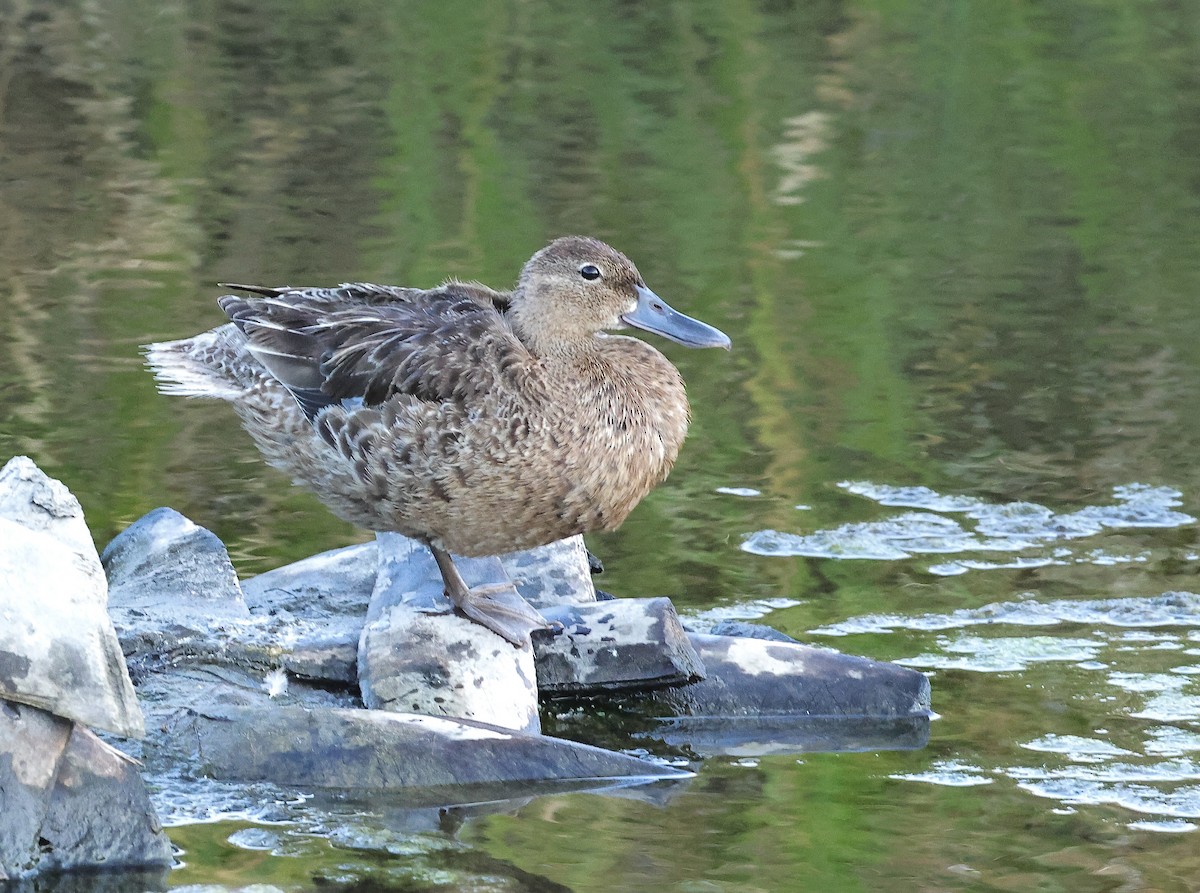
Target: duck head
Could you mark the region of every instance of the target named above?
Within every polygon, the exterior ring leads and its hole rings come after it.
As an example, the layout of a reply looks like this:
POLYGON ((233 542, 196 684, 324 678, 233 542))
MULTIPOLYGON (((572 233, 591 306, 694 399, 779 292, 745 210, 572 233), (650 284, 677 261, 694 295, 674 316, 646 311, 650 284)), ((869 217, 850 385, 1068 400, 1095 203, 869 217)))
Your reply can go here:
POLYGON ((572 236, 559 238, 535 254, 524 267, 513 295, 511 315, 520 336, 539 354, 560 351, 591 340, 598 332, 637 327, 690 347, 730 347, 730 339, 718 329, 676 311, 647 287, 634 264, 619 251, 600 241, 588 237, 572 236))

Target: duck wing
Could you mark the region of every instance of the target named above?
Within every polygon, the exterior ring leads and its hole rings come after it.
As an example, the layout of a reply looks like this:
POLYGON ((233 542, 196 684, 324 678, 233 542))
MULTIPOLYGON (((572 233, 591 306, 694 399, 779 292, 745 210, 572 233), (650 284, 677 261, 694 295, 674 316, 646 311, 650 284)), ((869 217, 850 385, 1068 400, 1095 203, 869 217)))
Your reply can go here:
POLYGON ((218 304, 246 336, 250 352, 291 392, 310 419, 326 406, 354 400, 373 407, 398 394, 429 402, 467 402, 496 387, 516 384, 533 357, 507 324, 502 312, 507 297, 477 284, 449 283, 431 291, 358 283, 330 289, 245 288, 258 296, 247 298, 227 294, 218 304))
POLYGON ((314 303, 327 303, 338 305, 365 303, 371 305, 400 301, 405 302, 419 301, 422 297, 437 295, 450 291, 472 299, 484 306, 491 306, 503 314, 511 305, 511 293, 501 292, 477 282, 450 279, 437 289, 429 290, 407 287, 381 285, 369 283, 344 283, 336 287, 322 288, 271 287, 231 283, 218 283, 222 287, 250 293, 265 297, 278 297, 289 294, 295 300, 314 303))

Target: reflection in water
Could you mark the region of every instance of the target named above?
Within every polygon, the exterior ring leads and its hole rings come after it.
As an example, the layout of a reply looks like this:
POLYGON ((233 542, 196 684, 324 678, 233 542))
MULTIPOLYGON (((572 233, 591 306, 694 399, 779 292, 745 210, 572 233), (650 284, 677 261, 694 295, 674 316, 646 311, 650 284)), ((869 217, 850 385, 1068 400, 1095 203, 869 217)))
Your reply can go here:
POLYGON ((774 159, 784 173, 773 195, 773 203, 780 205, 797 205, 805 201, 801 191, 811 182, 825 176, 820 167, 812 162, 811 157, 827 149, 830 126, 830 115, 820 111, 812 111, 783 121, 785 130, 782 141, 775 145, 773 152, 774 159))

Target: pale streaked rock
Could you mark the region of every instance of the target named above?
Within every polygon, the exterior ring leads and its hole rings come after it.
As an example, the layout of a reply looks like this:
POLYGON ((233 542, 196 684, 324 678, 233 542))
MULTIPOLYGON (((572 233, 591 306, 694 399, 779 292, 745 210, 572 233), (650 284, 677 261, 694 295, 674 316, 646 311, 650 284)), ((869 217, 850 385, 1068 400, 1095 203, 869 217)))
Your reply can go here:
POLYGON ((43 709, 60 716, 126 736, 141 737, 145 726, 118 640, 106 610, 107 592, 104 575, 94 549, 87 556, 52 536, 53 526, 33 531, 7 518, 0 518, 0 697, 43 709))

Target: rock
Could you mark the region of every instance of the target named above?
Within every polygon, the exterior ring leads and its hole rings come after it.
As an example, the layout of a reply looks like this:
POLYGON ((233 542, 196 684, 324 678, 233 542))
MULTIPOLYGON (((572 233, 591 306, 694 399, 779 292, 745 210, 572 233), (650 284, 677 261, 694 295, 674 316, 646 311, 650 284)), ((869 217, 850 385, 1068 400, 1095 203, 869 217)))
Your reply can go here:
MULTIPOLYGON (((282 665, 300 677, 349 684, 357 680, 357 651, 377 576, 379 550, 375 541, 323 553, 265 573, 241 583, 252 616, 282 618, 287 622, 287 632, 279 637, 282 665)), ((590 602, 595 599, 581 537, 575 537, 542 547, 499 557, 521 595, 537 605, 590 602)), ((432 592, 426 605, 441 612, 448 604, 432 592)), ((419 548, 413 544, 402 547, 407 551, 419 548)), ((395 537, 397 543, 407 542, 401 537, 395 537)))
POLYGON ((286 685, 276 685, 277 674, 260 669, 198 662, 173 666, 145 678, 139 685, 139 693, 147 707, 150 729, 140 754, 154 771, 171 773, 178 770, 178 766, 154 763, 152 759, 167 727, 182 713, 188 710, 214 710, 234 706, 265 712, 283 707, 300 706, 315 708, 343 707, 360 709, 361 701, 350 693, 323 686, 313 686, 300 679, 287 679, 286 685))
POLYGON ((615 778, 640 780, 686 778, 689 773, 586 745, 464 720, 371 710, 279 708, 267 711, 242 706, 190 712, 175 723, 163 745, 197 773, 226 781, 263 781, 299 788, 327 788, 382 793, 438 788, 444 803, 456 800, 450 786, 492 786, 615 778))
POLYGON ((726 620, 716 624, 708 631, 710 635, 759 639, 798 644, 795 639, 769 626, 741 620, 726 620))
POLYGON ((136 763, 76 723, 58 768, 58 778, 39 837, 44 840, 42 868, 48 871, 60 871, 101 866, 120 866, 171 865, 173 858, 172 847, 158 820, 136 763))
POLYGON ((502 565, 523 598, 536 608, 540 609, 561 604, 584 604, 596 601, 595 589, 592 583, 589 556, 582 537, 578 535, 533 549, 498 556, 502 565))
POLYGON ((930 683, 924 675, 908 668, 799 644, 751 638, 688 634, 709 674, 703 681, 645 694, 641 710, 655 712, 663 719, 660 727, 644 734, 696 753, 750 755, 812 751, 845 751, 919 748, 927 742, 930 713, 930 683))
POLYGON ((123 631, 132 627, 136 619, 150 616, 158 624, 183 629, 207 629, 215 622, 247 619, 249 615, 234 568, 223 543, 213 534, 173 509, 162 507, 149 512, 131 525, 109 543, 100 556, 109 581, 110 608, 119 629, 123 631))
POLYGON ((145 760, 149 770, 155 773, 176 774, 180 767, 177 763, 165 764, 157 760, 158 749, 168 727, 182 714, 191 709, 203 711, 235 706, 262 712, 288 707, 328 708, 332 707, 361 708, 361 702, 355 695, 324 686, 313 686, 300 679, 287 679, 286 685, 276 685, 276 675, 261 669, 198 662, 167 667, 139 682, 138 691, 145 704, 149 721, 149 732, 146 740, 135 754, 145 760))
MULTIPOLYGON (((479 624, 450 612, 440 573, 429 550, 417 542, 392 534, 378 535, 380 553, 378 577, 358 650, 358 677, 364 703, 370 708, 471 719, 507 728, 538 731, 536 675, 531 647, 516 648, 479 624)), ((454 558, 468 586, 507 579, 497 560, 454 558)))
MULTIPOLYGON (((706 679, 694 683, 617 696, 611 701, 614 711, 620 711, 622 732, 694 755, 725 754, 739 756, 800 752, 916 749, 927 744, 931 714, 929 680, 922 674, 907 668, 795 643, 688 633, 688 637, 705 665, 706 679)), ((552 732, 578 739, 606 740, 612 732, 586 708, 552 714, 552 732)))
POLYGON ((135 763, 83 727, 30 706, 0 701, 0 796, 4 818, 0 825, 0 877, 26 877, 37 872, 59 872, 67 870, 143 866, 169 867, 173 850, 157 819, 135 763))
POLYGON ((898 665, 851 656, 806 645, 736 637, 692 634, 688 635, 704 663, 708 676, 701 682, 654 692, 649 696, 671 716, 738 717, 821 717, 886 719, 930 715, 930 684, 923 674, 898 665))
POLYGON ((82 563, 91 564, 97 562, 96 551, 79 502, 61 482, 45 475, 29 457, 17 456, 9 460, 0 471, 0 518, 6 518, 32 531, 45 533, 76 554, 82 563))
POLYGON ((589 550, 586 550, 589 573, 594 576, 604 573, 604 566, 602 560, 589 550))
POLYGON ((126 736, 139 737, 144 733, 144 722, 120 647, 106 609, 106 583, 94 549, 86 556, 52 537, 49 526, 38 532, 4 518, 0 518, 0 697, 41 708, 60 716, 126 736))
POLYGON ((345 617, 356 618, 360 629, 365 619, 378 569, 378 547, 373 541, 324 552, 245 580, 241 585, 246 602, 252 613, 257 615, 286 613, 301 620, 325 620, 345 617))
POLYGON ((70 722, 31 707, 0 701, 0 790, 2 794, 4 820, 0 824, 0 879, 21 876, 36 872, 38 861, 38 834, 47 811, 54 784, 55 765, 65 748, 72 726, 70 722))
POLYGON ((666 598, 624 599, 542 609, 546 619, 562 623, 562 632, 538 631, 533 636, 538 688, 542 694, 582 694, 658 687, 695 681, 704 677, 704 666, 683 628, 670 600, 666 598))
POLYGON ((688 634, 705 665, 707 678, 688 685, 656 690, 639 697, 638 712, 657 714, 659 724, 640 733, 697 754, 753 755, 815 751, 846 751, 920 748, 928 741, 930 714, 930 683, 924 675, 908 668, 795 643, 751 638, 688 634))
POLYGON ((358 647, 361 634, 361 626, 345 624, 339 624, 337 629, 328 634, 317 634, 301 637, 279 656, 281 664, 287 671, 306 679, 339 683, 356 686, 358 682, 358 647))
POLYGON ((378 551, 374 541, 321 553, 243 581, 242 588, 252 616, 276 618, 284 632, 279 638, 282 665, 289 671, 305 678, 356 685, 359 644, 377 574, 378 551))
POLYGON ((171 508, 157 508, 138 519, 108 544, 101 556, 109 580, 110 612, 132 671, 139 677, 162 663, 216 660, 242 664, 277 665, 279 646, 270 630, 253 624, 228 552, 218 537, 171 508))
POLYGON ((275 624, 265 631, 278 630, 276 640, 282 665, 298 676, 322 681, 358 685, 359 641, 376 579, 379 562, 378 547, 373 543, 361 543, 306 558, 243 581, 241 587, 253 617, 274 619, 275 624))

